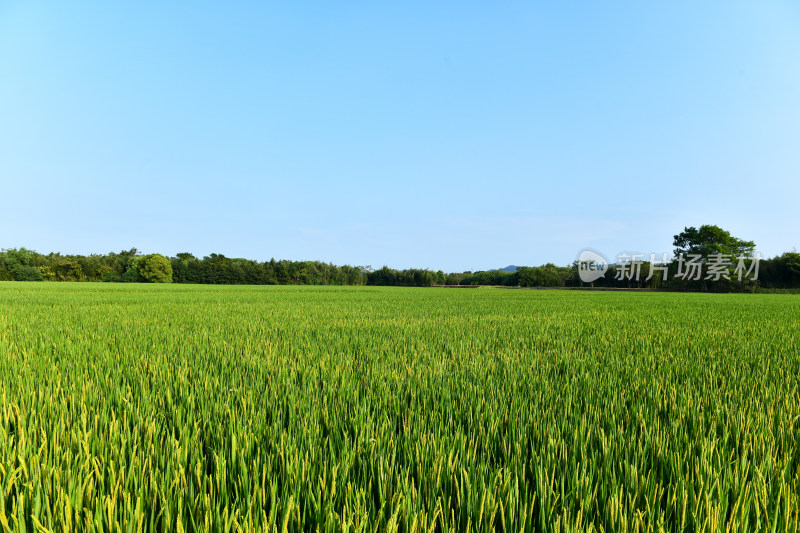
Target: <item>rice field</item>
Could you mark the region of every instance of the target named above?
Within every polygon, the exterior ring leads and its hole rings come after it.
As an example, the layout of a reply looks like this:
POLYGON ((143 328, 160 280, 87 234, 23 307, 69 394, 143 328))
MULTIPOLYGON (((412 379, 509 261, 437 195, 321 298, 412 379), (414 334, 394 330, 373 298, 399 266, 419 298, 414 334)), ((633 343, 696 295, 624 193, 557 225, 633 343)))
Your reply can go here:
POLYGON ((797 296, 354 287, 270 287, 0 282, 0 531, 86 531, 798 531, 800 502, 800 300, 797 296))

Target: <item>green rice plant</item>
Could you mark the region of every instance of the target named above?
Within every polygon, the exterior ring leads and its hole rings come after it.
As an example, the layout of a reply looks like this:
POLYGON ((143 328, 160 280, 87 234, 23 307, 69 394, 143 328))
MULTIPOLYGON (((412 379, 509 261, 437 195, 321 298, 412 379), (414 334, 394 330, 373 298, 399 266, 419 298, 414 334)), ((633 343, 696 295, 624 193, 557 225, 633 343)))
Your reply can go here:
POLYGON ((82 284, 27 284, 1 282, 0 287, 0 531, 86 531, 798 531, 800 507, 800 300, 788 295, 753 295, 444 289, 82 284))

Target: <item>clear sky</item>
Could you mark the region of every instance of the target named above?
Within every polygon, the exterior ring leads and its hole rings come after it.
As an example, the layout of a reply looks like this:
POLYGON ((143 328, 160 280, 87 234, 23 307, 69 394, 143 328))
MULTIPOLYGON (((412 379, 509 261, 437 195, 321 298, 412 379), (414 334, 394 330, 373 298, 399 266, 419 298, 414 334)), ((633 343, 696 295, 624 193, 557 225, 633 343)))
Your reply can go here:
POLYGON ((0 248, 27 247, 41 252, 100 253, 136 247, 145 252, 211 254, 258 259, 314 259, 343 264, 464 270, 573 261, 582 247, 592 247, 612 256, 621 251, 671 252, 672 236, 687 226, 714 223, 756 244, 769 257, 800 246, 800 6, 795 1, 641 2, 266 2, 45 2, 0 0, 0 248))

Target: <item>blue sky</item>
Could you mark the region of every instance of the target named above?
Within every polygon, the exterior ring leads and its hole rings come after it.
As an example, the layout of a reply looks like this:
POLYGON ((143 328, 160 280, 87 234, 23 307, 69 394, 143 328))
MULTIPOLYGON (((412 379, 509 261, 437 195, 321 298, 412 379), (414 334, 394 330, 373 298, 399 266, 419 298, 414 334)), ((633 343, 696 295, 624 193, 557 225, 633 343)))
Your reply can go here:
POLYGON ((43 252, 100 253, 136 247, 145 252, 210 254, 252 258, 314 259, 344 264, 463 270, 573 261, 582 247, 592 247, 612 256, 621 251, 670 252, 672 236, 688 225, 715 224, 755 243, 769 257, 800 246, 800 8, 796 2, 443 2, 353 3, 183 2, 0 2, 0 248, 25 246, 43 252))

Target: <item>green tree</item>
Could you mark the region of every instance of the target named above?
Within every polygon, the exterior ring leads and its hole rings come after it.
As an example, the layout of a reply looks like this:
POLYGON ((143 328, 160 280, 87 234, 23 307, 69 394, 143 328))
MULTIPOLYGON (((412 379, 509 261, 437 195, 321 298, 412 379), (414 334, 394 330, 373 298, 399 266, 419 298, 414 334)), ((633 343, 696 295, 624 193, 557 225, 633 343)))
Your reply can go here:
POLYGON ((21 265, 23 266, 17 266, 13 272, 15 277, 15 281, 43 281, 43 276, 41 271, 37 267, 29 266, 21 265))
POLYGON ((64 259, 56 266, 55 273, 58 280, 63 281, 82 281, 84 278, 83 270, 80 264, 76 261, 68 259, 64 259))
MULTIPOLYGON (((723 267, 728 276, 732 275, 733 265, 737 264, 737 257, 752 257, 755 250, 755 243, 751 241, 746 241, 733 236, 727 231, 715 225, 704 225, 699 228, 691 227, 684 228, 683 232, 674 236, 675 256, 699 255, 700 267, 701 272, 699 281, 689 281, 689 284, 698 284, 703 291, 710 287, 723 288, 729 288, 733 282, 723 278, 715 281, 707 282, 706 277, 707 268, 706 264, 713 260, 712 256, 722 255, 725 262, 729 263, 728 267, 723 267)), ((744 288, 741 283, 739 289, 744 288)))
POLYGON ((120 278, 122 282, 143 282, 144 280, 140 273, 140 264, 143 257, 132 257, 128 262, 128 266, 120 278))
POLYGON ((43 277, 41 272, 36 266, 37 255, 34 251, 23 248, 11 249, 5 250, 5 267, 13 276, 16 281, 42 281, 43 277))
POLYGON ((791 252, 787 252, 783 254, 786 260, 786 265, 789 272, 795 275, 800 276, 800 253, 793 251, 791 252))
POLYGON ((161 254, 149 254, 138 259, 138 270, 140 275, 145 282, 160 283, 171 283, 173 272, 170 260, 161 254))
POLYGON ((679 234, 674 236, 675 255, 687 254, 698 254, 705 258, 713 254, 724 254, 738 256, 744 255, 750 256, 754 253, 755 245, 753 241, 747 241, 734 237, 729 232, 714 225, 704 225, 699 228, 687 227, 679 234))

